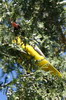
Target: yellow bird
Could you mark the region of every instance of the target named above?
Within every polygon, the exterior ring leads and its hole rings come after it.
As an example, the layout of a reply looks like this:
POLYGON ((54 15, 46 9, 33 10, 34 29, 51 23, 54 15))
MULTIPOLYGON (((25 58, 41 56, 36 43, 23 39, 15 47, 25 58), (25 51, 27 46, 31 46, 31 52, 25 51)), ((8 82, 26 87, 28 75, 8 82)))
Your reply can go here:
MULTIPOLYGON (((46 60, 45 56, 43 56, 43 54, 42 55, 36 51, 31 45, 28 44, 24 44, 19 35, 19 37, 16 37, 16 39, 12 41, 12 43, 15 43, 19 45, 30 55, 35 58, 34 59, 37 61, 37 65, 42 68, 41 69, 46 71, 50 71, 50 73, 51 73, 60 77, 62 77, 62 74, 57 69, 50 64, 50 62, 48 60, 46 60), (18 40, 16 41, 16 40, 18 40)), ((42 53, 42 52, 41 53, 42 53)))

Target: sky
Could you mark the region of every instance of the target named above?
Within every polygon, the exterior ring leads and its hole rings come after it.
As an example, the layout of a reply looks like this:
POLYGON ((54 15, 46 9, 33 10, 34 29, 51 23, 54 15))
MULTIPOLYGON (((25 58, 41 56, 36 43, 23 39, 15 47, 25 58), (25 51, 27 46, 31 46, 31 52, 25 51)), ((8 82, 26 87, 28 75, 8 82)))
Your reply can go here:
POLYGON ((7 99, 6 95, 2 92, 0 92, 0 100, 7 100, 7 99))
MULTIPOLYGON (((2 69, 0 67, 0 83, 2 80, 3 84, 5 80, 4 80, 7 75, 8 79, 8 83, 9 83, 13 80, 12 79, 17 77, 16 71, 12 71, 12 75, 11 73, 7 74, 4 75, 2 79, 1 77, 2 73, 2 69), (13 76, 13 77, 12 78, 12 76, 13 76)), ((0 91, 0 100, 7 100, 7 97, 5 93, 5 92, 4 88, 3 91, 0 91)), ((13 89, 16 90, 16 88, 13 89)))

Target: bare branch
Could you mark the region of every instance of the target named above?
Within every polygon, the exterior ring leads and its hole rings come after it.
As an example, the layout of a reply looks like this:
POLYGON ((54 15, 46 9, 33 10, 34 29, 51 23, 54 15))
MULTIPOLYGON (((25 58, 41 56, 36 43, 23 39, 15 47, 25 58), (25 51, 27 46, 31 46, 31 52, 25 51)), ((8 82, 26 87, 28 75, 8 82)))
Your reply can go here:
POLYGON ((66 5, 66 1, 61 1, 63 2, 59 2, 56 4, 65 5, 66 5))

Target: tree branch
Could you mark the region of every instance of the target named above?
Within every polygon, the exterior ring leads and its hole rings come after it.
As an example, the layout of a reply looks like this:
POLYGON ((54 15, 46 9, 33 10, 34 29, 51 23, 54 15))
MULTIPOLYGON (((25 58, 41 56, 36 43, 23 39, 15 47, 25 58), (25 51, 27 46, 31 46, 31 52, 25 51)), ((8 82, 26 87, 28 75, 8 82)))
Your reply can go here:
POLYGON ((66 5, 66 1, 61 1, 63 2, 59 2, 56 4, 65 5, 66 5))

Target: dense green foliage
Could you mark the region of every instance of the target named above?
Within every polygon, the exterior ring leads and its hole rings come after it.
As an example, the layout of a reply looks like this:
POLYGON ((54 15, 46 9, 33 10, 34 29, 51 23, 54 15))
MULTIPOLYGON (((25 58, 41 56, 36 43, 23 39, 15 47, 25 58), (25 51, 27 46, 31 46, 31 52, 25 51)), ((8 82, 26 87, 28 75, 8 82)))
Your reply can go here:
POLYGON ((0 79, 4 78, 4 82, 0 81, 0 90, 5 91, 6 94, 9 99, 10 100, 60 100, 66 96, 66 66, 66 56, 62 56, 66 49, 65 46, 66 41, 65 36, 65 30, 66 22, 65 24, 66 18, 65 20, 66 15, 65 14, 66 10, 64 10, 63 6, 58 3, 59 2, 63 1, 61 0, 11 0, 13 1, 7 0, 0 0, 0 66, 2 70, 2 72, 0 76, 0 79), (32 45, 38 45, 41 50, 42 50, 44 54, 47 58, 63 75, 63 76, 64 77, 60 78, 50 75, 50 72, 47 73, 40 69, 35 64, 35 62, 33 58, 31 56, 31 59, 28 59, 28 53, 27 56, 23 53, 24 51, 18 45, 14 45, 12 44, 12 40, 15 38, 13 28, 11 25, 10 20, 18 22, 21 26, 21 30, 20 28, 19 35, 23 31, 26 33, 23 35, 23 39, 25 43, 28 43, 32 45), (18 60, 21 59, 22 59, 21 64, 18 64, 18 60), (9 83, 9 77, 12 77, 11 81, 9 83), (15 77, 16 75, 16 79, 15 77), (15 89, 16 87, 16 91, 15 89))

